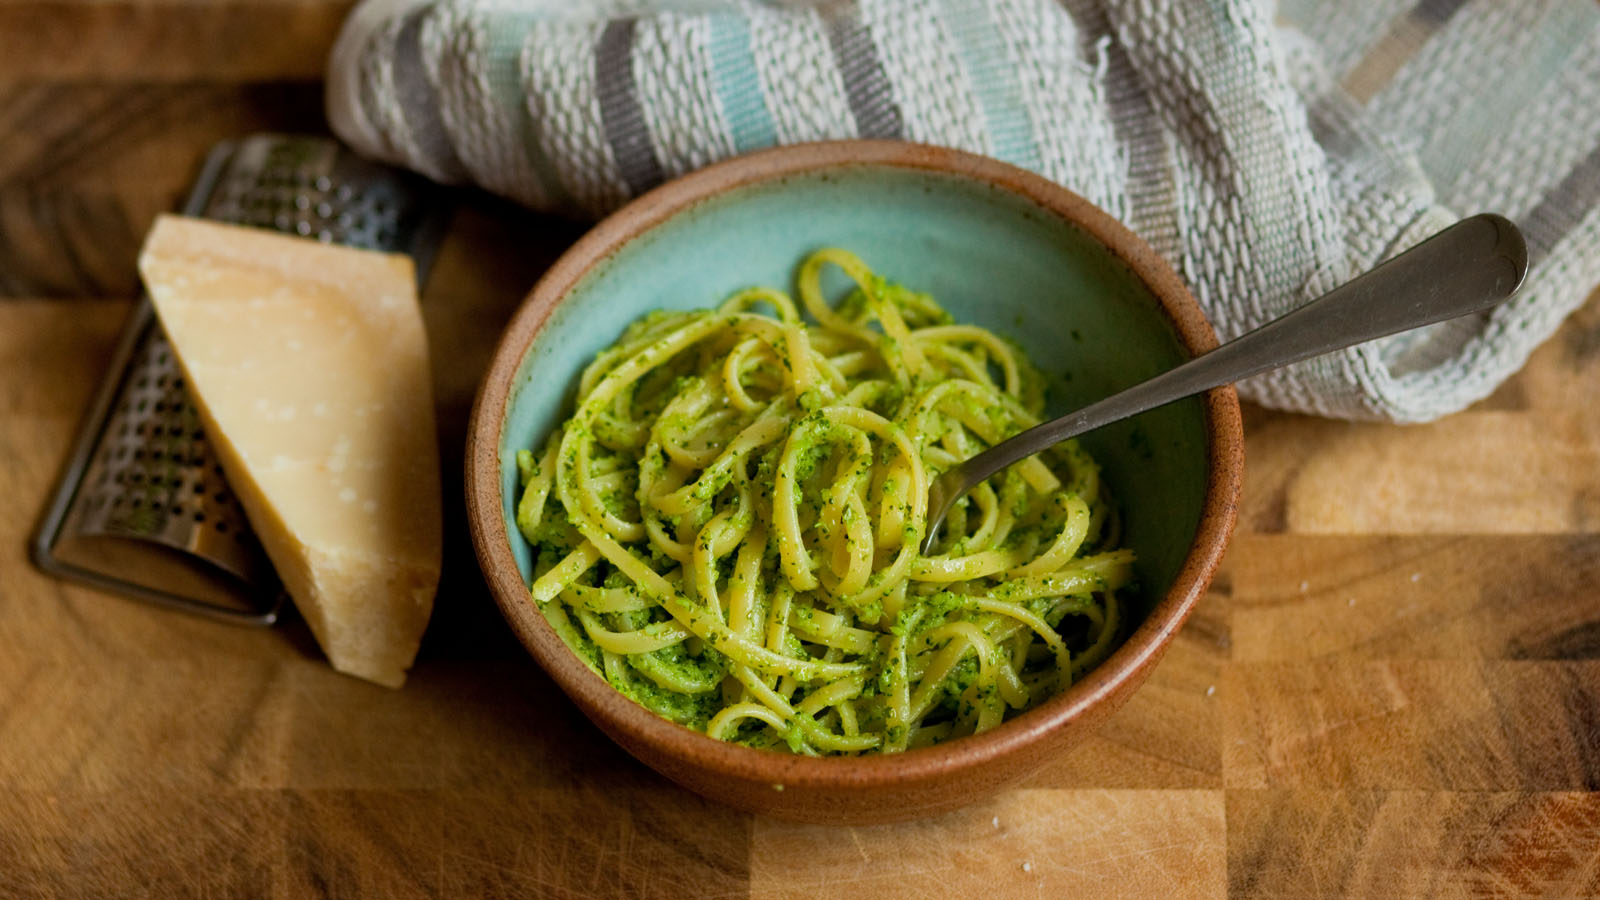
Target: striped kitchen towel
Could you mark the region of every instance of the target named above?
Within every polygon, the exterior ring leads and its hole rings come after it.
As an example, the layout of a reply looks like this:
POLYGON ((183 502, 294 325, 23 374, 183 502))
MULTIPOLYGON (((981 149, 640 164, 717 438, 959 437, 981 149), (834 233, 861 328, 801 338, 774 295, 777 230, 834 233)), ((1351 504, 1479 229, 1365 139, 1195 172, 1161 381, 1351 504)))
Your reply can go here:
POLYGON ((1275 11, 1266 0, 675 0, 363 0, 344 26, 330 65, 327 108, 335 131, 358 150, 451 183, 473 182, 538 209, 597 216, 666 179, 723 158, 777 144, 854 136, 900 138, 977 151, 1034 170, 1084 195, 1132 227, 1183 274, 1224 340, 1275 318, 1465 214, 1496 210, 1523 225, 1534 261, 1522 293, 1495 312, 1380 341, 1251 379, 1240 392, 1268 406, 1354 419, 1421 422, 1459 409, 1493 391, 1600 281, 1600 4, 1592 0, 1283 0, 1275 11))

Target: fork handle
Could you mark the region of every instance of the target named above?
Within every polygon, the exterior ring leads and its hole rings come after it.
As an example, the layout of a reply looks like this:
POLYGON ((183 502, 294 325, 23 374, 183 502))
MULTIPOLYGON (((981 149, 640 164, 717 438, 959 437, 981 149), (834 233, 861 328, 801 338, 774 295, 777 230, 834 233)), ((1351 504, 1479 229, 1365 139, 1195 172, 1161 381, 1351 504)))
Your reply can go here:
POLYGON ((1065 416, 1035 426, 972 457, 961 465, 967 486, 974 485, 1012 463, 1077 435, 1183 398, 1269 370, 1391 334, 1486 310, 1512 296, 1528 269, 1526 244, 1515 224, 1496 214, 1479 214, 1456 223, 1341 286, 1286 315, 1157 376, 1065 416))

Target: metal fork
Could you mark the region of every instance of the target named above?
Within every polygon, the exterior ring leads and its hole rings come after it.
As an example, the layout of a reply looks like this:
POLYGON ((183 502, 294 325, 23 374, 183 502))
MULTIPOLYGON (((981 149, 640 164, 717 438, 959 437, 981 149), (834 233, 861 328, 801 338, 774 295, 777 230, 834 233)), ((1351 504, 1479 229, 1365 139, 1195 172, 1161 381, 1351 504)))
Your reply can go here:
POLYGON ((1068 439, 1171 402, 1269 370, 1391 334, 1482 311, 1507 300, 1520 285, 1527 269, 1527 247, 1514 223, 1496 214, 1481 214, 1463 220, 1298 309, 1172 369, 1075 412, 1038 425, 993 446, 941 474, 931 483, 928 495, 928 523, 921 552, 930 554, 949 509, 972 488, 1007 466, 1068 439))

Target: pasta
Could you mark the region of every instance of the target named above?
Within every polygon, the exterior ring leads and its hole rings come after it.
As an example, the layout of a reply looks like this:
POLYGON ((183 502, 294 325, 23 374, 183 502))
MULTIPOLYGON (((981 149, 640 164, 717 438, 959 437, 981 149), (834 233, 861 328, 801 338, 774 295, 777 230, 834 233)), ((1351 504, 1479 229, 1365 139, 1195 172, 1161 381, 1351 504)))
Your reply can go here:
POLYGON ((983 328, 953 323, 932 298, 882 279, 846 250, 824 249, 803 260, 796 275, 798 299, 765 287, 740 291, 713 310, 646 314, 581 373, 575 411, 538 452, 520 450, 517 525, 536 552, 531 597, 573 652, 620 691, 657 713, 722 740, 813 755, 900 751, 988 730, 1097 665, 1116 644, 1121 620, 1118 592, 1131 582, 1132 553, 1118 548, 1118 526, 1093 459, 1069 441, 992 477, 956 506, 932 555, 921 555, 929 481, 944 469, 1040 420, 1044 380, 1019 350, 983 328), (821 273, 837 266, 855 285, 835 306, 822 296, 821 273))

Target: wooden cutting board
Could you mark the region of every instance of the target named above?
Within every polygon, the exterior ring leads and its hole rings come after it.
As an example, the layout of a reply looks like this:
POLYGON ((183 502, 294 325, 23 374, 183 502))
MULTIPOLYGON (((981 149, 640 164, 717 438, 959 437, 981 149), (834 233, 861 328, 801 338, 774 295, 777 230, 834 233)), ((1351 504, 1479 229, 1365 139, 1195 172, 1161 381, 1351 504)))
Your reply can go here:
POLYGON ((475 382, 504 320, 576 228, 470 194, 455 218, 424 300, 436 361, 451 540, 435 621, 408 686, 393 692, 332 673, 300 622, 263 632, 212 624, 55 582, 28 566, 24 543, 136 291, 131 260, 151 216, 174 205, 212 142, 252 130, 320 130, 319 69, 345 4, 315 0, 232 0, 228 3, 18 0, 0 13, 0 233, 0 491, 11 514, 0 520, 0 897, 196 896, 553 897, 1379 897, 1600 896, 1600 384, 1600 294, 1537 353, 1522 374, 1473 410, 1426 427, 1354 426, 1247 408, 1247 482, 1240 528, 1222 574, 1149 682, 1101 732, 1018 789, 942 819, 846 830, 780 823, 712 806, 636 765, 578 715, 515 643, 486 594, 467 544, 459 491, 462 434, 475 382))

